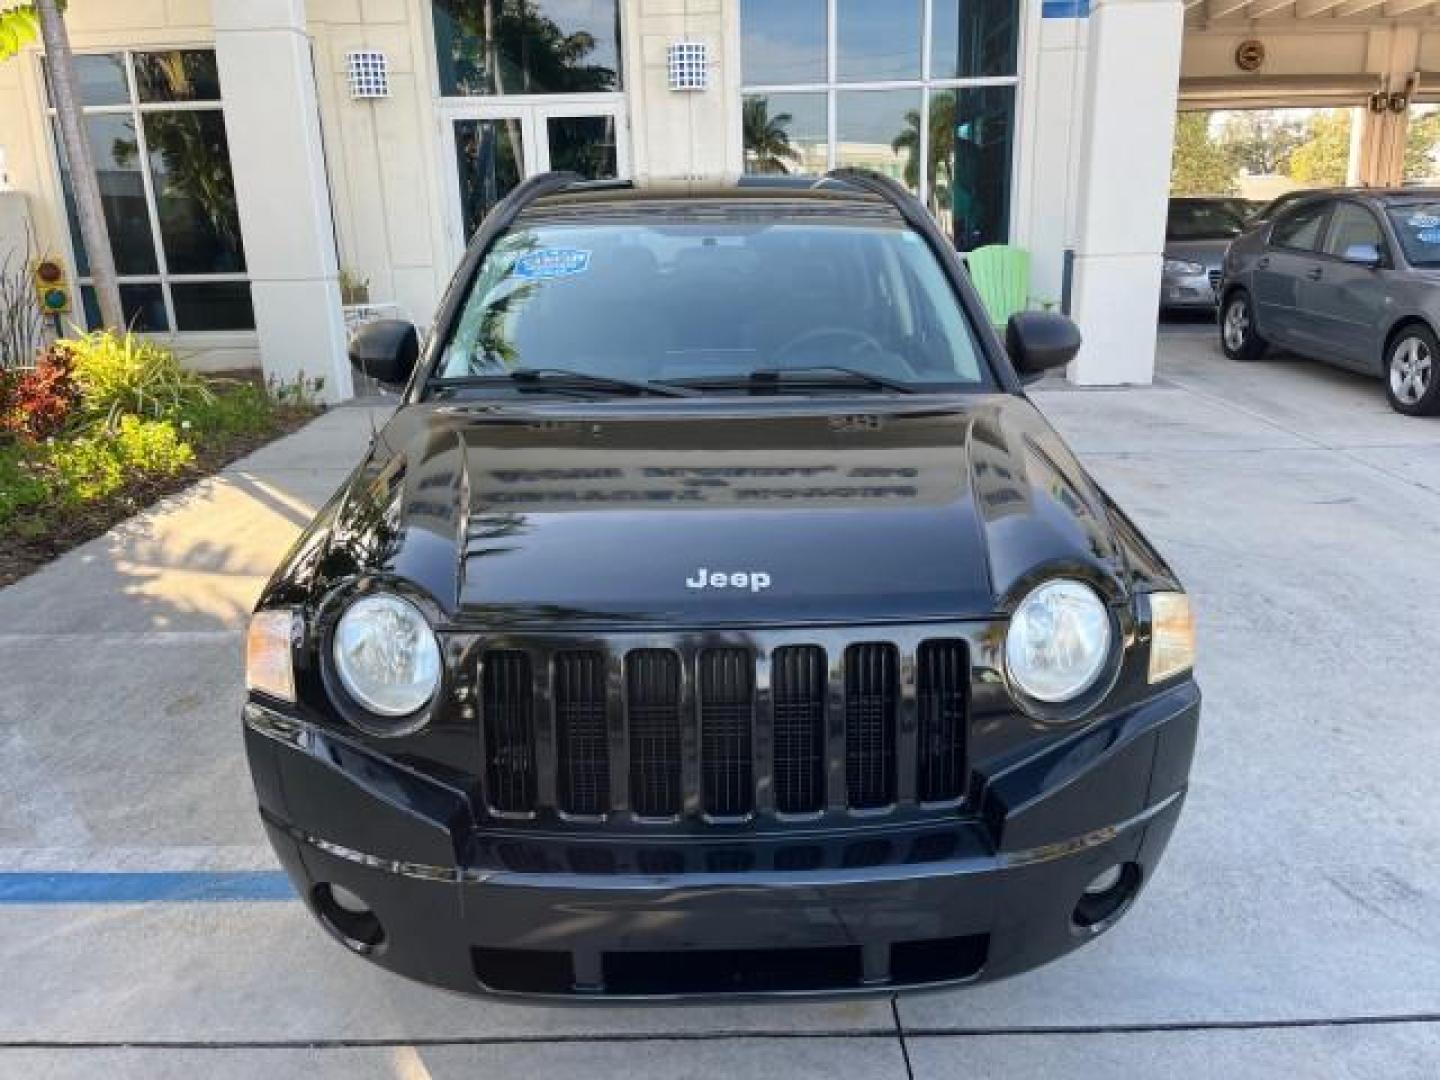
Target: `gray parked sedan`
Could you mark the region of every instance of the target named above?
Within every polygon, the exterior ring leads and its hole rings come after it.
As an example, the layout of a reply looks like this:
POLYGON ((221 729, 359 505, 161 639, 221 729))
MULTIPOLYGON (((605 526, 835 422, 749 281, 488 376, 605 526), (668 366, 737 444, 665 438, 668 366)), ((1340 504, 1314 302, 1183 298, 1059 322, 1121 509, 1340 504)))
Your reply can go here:
POLYGON ((1193 309, 1213 311, 1218 303, 1217 287, 1220 283, 1225 252, 1233 239, 1239 235, 1253 207, 1243 199, 1226 197, 1177 197, 1170 200, 1168 211, 1161 307, 1168 310, 1193 309))
POLYGON ((1440 414, 1440 214, 1440 188, 1318 194, 1292 203, 1267 224, 1236 239, 1227 255, 1222 286, 1221 338, 1225 354, 1235 360, 1257 360, 1271 344, 1368 374, 1383 376, 1392 407, 1408 415, 1440 414))

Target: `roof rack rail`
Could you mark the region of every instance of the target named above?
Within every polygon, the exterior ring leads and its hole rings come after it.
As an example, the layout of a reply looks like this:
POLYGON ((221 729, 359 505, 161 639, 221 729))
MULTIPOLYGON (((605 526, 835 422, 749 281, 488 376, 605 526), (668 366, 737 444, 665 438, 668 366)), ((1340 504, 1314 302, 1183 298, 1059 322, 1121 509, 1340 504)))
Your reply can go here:
POLYGON ((870 169, 855 167, 840 167, 826 172, 823 178, 845 183, 881 197, 897 209, 908 224, 929 234, 936 227, 933 219, 925 208, 911 192, 893 179, 870 169))
POLYGON ((558 193, 582 181, 583 177, 572 171, 552 171, 534 175, 522 181, 507 195, 495 205, 485 223, 496 234, 509 227, 524 209, 539 198, 558 193))

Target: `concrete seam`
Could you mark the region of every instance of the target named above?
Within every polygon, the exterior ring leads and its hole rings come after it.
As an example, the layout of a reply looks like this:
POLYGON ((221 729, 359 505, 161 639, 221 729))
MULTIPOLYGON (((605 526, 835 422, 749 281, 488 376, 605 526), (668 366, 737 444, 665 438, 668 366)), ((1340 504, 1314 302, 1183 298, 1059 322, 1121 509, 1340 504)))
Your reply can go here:
MULTIPOLYGON (((415 1047, 424 1048, 585 1043, 694 1042, 711 1041, 825 1039, 829 1040, 895 1038, 895 1031, 889 1027, 871 1029, 761 1030, 750 1031, 730 1029, 685 1033, 588 1033, 498 1036, 395 1038, 341 1038, 258 1040, 174 1040, 119 1039, 103 1040, 0 1040, 0 1050, 127 1050, 271 1050, 415 1047)), ((1132 1035, 1217 1031, 1277 1031, 1303 1029, 1440 1024, 1440 1012, 1281 1019, 1184 1021, 1118 1024, 986 1026, 972 1027, 913 1027, 905 1030, 908 1038, 967 1038, 1013 1036, 1080 1036, 1113 1034, 1132 1035)), ((899 1013, 892 995, 892 1007, 899 1013)))
POLYGON ((898 1009, 898 997, 893 994, 890 998, 891 1011, 894 1020, 896 1037, 897 1037, 908 1080, 915 1080, 915 1075, 907 1044, 905 1030, 898 1009))

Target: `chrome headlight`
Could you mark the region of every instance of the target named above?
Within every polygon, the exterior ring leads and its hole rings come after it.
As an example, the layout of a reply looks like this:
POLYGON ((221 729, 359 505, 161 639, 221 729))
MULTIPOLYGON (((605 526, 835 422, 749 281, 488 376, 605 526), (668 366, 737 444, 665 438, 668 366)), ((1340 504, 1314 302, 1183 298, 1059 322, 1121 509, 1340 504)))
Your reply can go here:
POLYGON ((1104 669, 1110 652, 1112 632, 1108 609, 1093 589, 1077 580, 1057 579, 1038 586, 1023 599, 1011 619, 1004 648, 1010 679, 1023 693, 1040 702, 1059 703, 1072 700, 1090 688, 1104 669))
POLYGON ((1164 262, 1164 273, 1170 276, 1198 276, 1206 272, 1204 265, 1199 263, 1178 259, 1166 258, 1164 262))
POLYGON ((343 614, 334 629, 332 651, 335 667, 344 688, 361 707, 384 718, 408 717, 425 706, 435 694, 441 677, 441 654, 437 640, 422 612, 408 601, 389 593, 358 598, 343 614))

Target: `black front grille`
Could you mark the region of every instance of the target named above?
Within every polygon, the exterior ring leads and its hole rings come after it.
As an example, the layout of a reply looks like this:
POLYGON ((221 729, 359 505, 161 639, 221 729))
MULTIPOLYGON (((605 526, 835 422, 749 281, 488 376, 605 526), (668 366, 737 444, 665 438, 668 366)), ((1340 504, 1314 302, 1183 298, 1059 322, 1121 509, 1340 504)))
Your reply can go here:
POLYGON ((772 695, 773 784, 776 810, 783 813, 811 813, 823 809, 825 792, 825 724, 828 675, 824 650, 813 646, 795 646, 778 648, 773 656, 771 683, 772 695))
POLYGON ((917 797, 923 801, 951 800, 961 796, 964 786, 966 702, 969 676, 965 645, 961 642, 941 641, 923 643, 917 657, 918 756, 917 797))
MULTIPOLYGON (((491 812, 516 817, 563 815, 577 826, 633 815, 649 829, 702 815, 717 823, 798 815, 839 824, 850 812, 883 813, 909 807, 929 815, 965 799, 968 781, 969 648, 963 637, 858 642, 827 631, 826 646, 758 641, 631 648, 491 649, 482 655, 480 677, 485 795, 491 812)), ((866 866, 873 852, 854 854, 866 866)))
POLYGON ((846 770, 848 805, 855 809, 871 809, 887 806, 895 801, 895 734, 898 697, 898 655, 894 646, 883 643, 852 645, 845 653, 846 770))
POLYGON ((557 792, 560 808, 565 812, 578 815, 602 815, 610 809, 610 758, 606 719, 607 703, 605 654, 596 652, 565 652, 556 655, 554 671, 554 702, 559 768, 557 792))
POLYGON ((699 684, 700 694, 702 804, 707 813, 717 816, 743 816, 751 811, 753 804, 752 722, 754 713, 754 659, 750 651, 743 649, 708 650, 701 655, 699 684))
POLYGON ((517 651, 494 651, 486 654, 483 666, 481 699, 483 711, 489 803, 494 809, 504 812, 527 812, 533 809, 536 791, 533 704, 533 678, 529 654, 517 651))
POLYGON ((678 656, 669 650, 639 650, 629 654, 626 663, 627 704, 630 759, 631 805, 636 814, 651 817, 667 817, 679 814, 681 807, 681 745, 680 668, 678 656))

